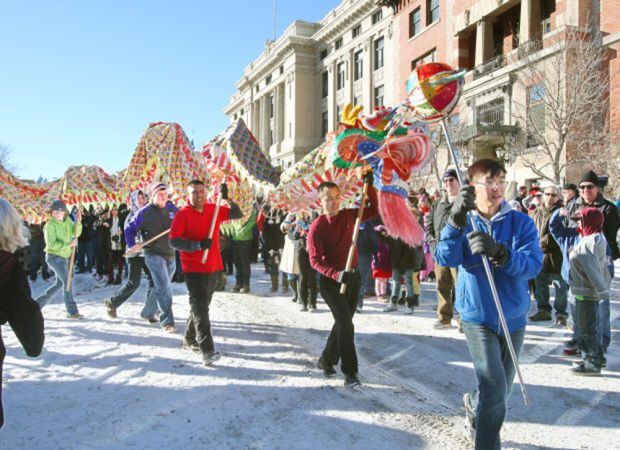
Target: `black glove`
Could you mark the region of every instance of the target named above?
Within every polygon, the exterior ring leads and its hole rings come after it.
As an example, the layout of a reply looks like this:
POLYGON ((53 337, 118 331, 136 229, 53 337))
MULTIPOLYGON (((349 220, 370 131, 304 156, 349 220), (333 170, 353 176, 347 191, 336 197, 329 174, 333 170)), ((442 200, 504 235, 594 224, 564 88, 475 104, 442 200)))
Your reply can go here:
POLYGON ((369 188, 373 185, 374 179, 374 175, 372 170, 367 170, 362 176, 362 178, 365 184, 367 184, 369 188))
POLYGON ((338 276, 338 280, 337 280, 339 283, 348 284, 352 281, 353 281, 353 272, 349 271, 341 271, 338 276))
POLYGON ((228 198, 228 188, 226 183, 221 183, 219 188, 219 192, 222 199, 227 200, 228 198))
POLYGON ((510 255, 505 245, 498 243, 495 239, 485 232, 480 230, 469 233, 467 236, 472 254, 478 255, 479 254, 483 254, 487 255, 493 264, 498 267, 502 266, 509 260, 510 255))
POLYGON ((459 189, 459 191, 453 203, 451 210, 450 216, 448 219, 448 223, 458 230, 463 231, 467 226, 467 212, 471 210, 475 209, 475 205, 474 186, 464 186, 459 189))
POLYGON ((203 250, 210 249, 212 245, 212 239, 208 238, 204 239, 205 240, 200 241, 200 249, 203 250))

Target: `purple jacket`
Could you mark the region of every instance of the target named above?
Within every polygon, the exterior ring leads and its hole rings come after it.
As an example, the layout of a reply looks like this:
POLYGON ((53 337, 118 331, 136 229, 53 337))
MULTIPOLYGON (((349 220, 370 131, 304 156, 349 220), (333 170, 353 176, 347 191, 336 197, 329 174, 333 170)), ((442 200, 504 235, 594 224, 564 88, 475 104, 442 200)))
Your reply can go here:
POLYGON ((372 265, 371 266, 373 270, 390 271, 392 270, 391 265, 391 261, 390 248, 388 244, 379 240, 378 243, 378 249, 376 253, 373 257, 372 265))

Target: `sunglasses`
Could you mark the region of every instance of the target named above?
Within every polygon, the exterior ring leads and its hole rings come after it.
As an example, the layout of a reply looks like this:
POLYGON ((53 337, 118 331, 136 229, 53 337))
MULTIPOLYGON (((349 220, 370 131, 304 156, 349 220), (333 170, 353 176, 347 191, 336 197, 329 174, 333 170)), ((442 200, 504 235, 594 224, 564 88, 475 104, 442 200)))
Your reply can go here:
POLYGON ((558 195, 559 194, 551 193, 544 193, 545 196, 557 197, 558 195))
POLYGON ((579 188, 581 190, 591 190, 595 188, 596 186, 593 184, 590 184, 586 185, 580 185, 579 188))

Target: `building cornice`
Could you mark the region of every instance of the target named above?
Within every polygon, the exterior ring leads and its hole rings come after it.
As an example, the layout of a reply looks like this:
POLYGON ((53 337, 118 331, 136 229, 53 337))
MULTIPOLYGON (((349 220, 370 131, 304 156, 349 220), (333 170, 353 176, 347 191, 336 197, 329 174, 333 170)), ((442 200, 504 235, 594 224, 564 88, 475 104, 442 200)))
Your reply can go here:
POLYGON ((364 17, 371 11, 379 8, 373 0, 364 0, 352 6, 346 5, 344 1, 340 6, 331 11, 319 22, 322 26, 313 37, 317 42, 326 43, 330 41, 346 31, 355 23, 364 17))

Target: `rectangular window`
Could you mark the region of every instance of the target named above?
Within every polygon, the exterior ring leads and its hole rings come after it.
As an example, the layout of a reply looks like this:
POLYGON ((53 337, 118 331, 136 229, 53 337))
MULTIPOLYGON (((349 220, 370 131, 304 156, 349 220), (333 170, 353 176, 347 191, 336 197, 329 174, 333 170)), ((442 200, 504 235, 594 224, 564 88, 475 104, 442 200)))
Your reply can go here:
POLYGON ((322 51, 321 51, 320 55, 320 59, 321 61, 325 59, 326 58, 328 54, 328 50, 326 49, 322 51))
POLYGON ((337 50, 341 48, 343 43, 343 39, 341 38, 340 38, 335 41, 335 49, 337 50))
POLYGON ((274 117, 274 109, 275 111, 274 105, 275 107, 274 95, 270 95, 269 98, 269 117, 272 118, 274 117))
POLYGON ((440 17, 439 12, 439 0, 427 0, 427 25, 429 25, 439 20, 440 17))
POLYGON ((384 39, 385 38, 381 37, 374 42, 374 70, 377 70, 383 67, 384 63, 384 39))
POLYGON ((244 114, 244 109, 241 109, 240 114, 240 116, 243 116, 244 114))
POLYGON ((270 75, 266 77, 266 81, 265 84, 268 85, 270 84, 272 80, 272 76, 270 75))
POLYGON ((378 107, 383 106, 384 98, 384 87, 382 84, 381 86, 377 86, 374 91, 375 95, 375 105, 373 106, 378 107))
POLYGON ((545 34, 549 33, 551 30, 551 14, 555 12, 556 7, 555 0, 541 0, 541 19, 542 33, 545 34))
POLYGON ((411 12, 409 16, 410 20, 409 21, 409 37, 411 38, 417 35, 421 32, 421 12, 420 8, 416 8, 413 12, 411 12))
POLYGON ((493 24, 493 36, 494 56, 499 56, 504 54, 504 29, 503 22, 497 22, 493 24))
POLYGON ((363 76, 363 51, 361 50, 354 54, 354 80, 356 81, 362 78, 363 76))
POLYGON ((545 85, 541 83, 530 87, 528 89, 527 132, 527 147, 533 147, 542 144, 545 133, 545 101, 546 92, 545 85))
POLYGON ((420 65, 429 63, 434 62, 436 62, 436 49, 431 50, 431 51, 412 61, 411 66, 412 71, 415 67, 416 67, 420 65))
POLYGON ((328 96, 329 84, 328 73, 329 72, 325 71, 321 73, 321 91, 322 95, 321 98, 325 98, 328 96))
POLYGON ((380 10, 378 11, 372 15, 372 24, 374 25, 383 19, 382 10, 380 10))
POLYGON ((342 112, 343 110, 343 106, 341 105, 337 105, 336 112, 336 122, 340 124, 342 112))
POLYGON ((344 62, 342 62, 337 65, 337 90, 342 90, 340 89, 344 88, 345 82, 345 71, 344 62))
POLYGON ((483 126, 498 125, 502 125, 504 122, 504 98, 498 98, 496 99, 481 105, 476 108, 477 123, 483 126))
POLYGON ((363 105, 363 95, 358 95, 354 97, 354 106, 361 105, 363 105))
POLYGON ((321 124, 321 132, 322 136, 326 136, 329 131, 328 126, 329 126, 328 119, 328 113, 329 112, 325 111, 322 113, 321 124))
POLYGON ((279 69, 280 75, 282 75, 284 71, 284 67, 282 66, 281 65, 279 69))
POLYGON ((352 37, 353 39, 357 37, 361 34, 361 29, 362 31, 361 25, 357 25, 359 26, 354 27, 352 31, 352 37))
POLYGON ((274 134, 272 129, 270 129, 269 132, 269 146, 272 146, 274 143, 274 134))

